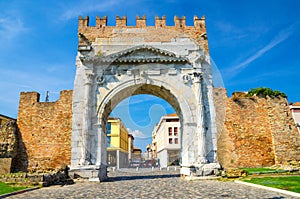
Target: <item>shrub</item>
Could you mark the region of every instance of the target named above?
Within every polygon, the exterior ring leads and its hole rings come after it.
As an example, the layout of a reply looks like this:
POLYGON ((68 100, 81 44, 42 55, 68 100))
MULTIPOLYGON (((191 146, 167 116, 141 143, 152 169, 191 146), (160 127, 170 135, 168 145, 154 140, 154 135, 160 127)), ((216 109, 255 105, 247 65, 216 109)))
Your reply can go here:
POLYGON ((248 91, 247 96, 250 97, 256 95, 260 95, 273 97, 277 97, 281 96, 282 97, 287 98, 287 95, 286 94, 282 92, 277 90, 273 90, 269 88, 259 87, 260 88, 251 89, 248 91))

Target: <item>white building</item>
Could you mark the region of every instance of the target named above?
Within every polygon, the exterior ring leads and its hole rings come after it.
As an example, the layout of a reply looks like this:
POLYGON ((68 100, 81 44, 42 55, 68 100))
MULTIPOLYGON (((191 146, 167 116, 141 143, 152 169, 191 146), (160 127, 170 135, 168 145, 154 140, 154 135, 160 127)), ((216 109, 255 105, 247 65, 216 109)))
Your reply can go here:
POLYGON ((170 165, 176 165, 179 163, 180 157, 181 140, 180 139, 180 124, 179 117, 175 114, 170 114, 162 117, 159 122, 155 127, 152 133, 153 140, 152 143, 152 147, 153 157, 155 158, 159 158, 161 167, 166 167, 170 165))
POLYGON ((300 102, 297 102, 292 104, 291 103, 290 108, 291 112, 295 122, 298 128, 299 133, 300 131, 300 102))

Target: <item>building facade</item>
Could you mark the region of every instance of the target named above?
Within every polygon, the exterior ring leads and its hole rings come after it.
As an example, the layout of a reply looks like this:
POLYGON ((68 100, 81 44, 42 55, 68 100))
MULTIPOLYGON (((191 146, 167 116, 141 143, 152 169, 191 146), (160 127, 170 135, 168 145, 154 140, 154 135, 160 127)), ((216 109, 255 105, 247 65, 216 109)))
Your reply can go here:
POLYGON ((299 133, 300 131, 300 102, 295 102, 297 103, 290 104, 290 109, 296 125, 298 129, 299 133))
POLYGON ((108 166, 113 166, 119 168, 123 168, 128 167, 129 163, 129 144, 130 146, 129 139, 129 135, 128 131, 122 122, 119 118, 110 118, 108 119, 107 128, 107 158, 108 166))
POLYGON ((170 114, 162 117, 159 122, 155 127, 152 133, 153 137, 152 151, 154 151, 154 152, 153 156, 158 158, 160 162, 160 166, 162 167, 166 167, 172 165, 178 165, 180 160, 180 151, 181 147, 180 132, 180 124, 179 117, 175 114, 170 114))
POLYGON ((134 136, 132 134, 128 134, 128 160, 131 161, 133 156, 134 146, 134 136))
POLYGON ((138 148, 135 147, 133 148, 132 161, 137 162, 141 162, 142 160, 142 150, 138 148))

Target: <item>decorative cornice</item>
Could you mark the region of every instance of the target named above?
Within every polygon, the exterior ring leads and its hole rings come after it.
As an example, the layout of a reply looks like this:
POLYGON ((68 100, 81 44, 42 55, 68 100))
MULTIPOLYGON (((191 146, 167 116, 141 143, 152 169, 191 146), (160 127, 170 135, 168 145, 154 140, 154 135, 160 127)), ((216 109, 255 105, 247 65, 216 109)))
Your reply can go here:
POLYGON ((107 56, 100 57, 96 56, 90 57, 83 57, 80 59, 84 62, 105 63, 162 63, 183 62, 187 62, 188 60, 187 58, 179 56, 177 56, 173 53, 168 51, 152 47, 153 46, 145 45, 139 45, 141 46, 136 46, 117 53, 112 54, 107 56), (158 56, 152 56, 147 57, 147 56, 134 57, 126 56, 135 52, 142 51, 144 50, 145 51, 157 53, 158 56), (160 55, 162 56, 160 58, 159 55, 160 55))

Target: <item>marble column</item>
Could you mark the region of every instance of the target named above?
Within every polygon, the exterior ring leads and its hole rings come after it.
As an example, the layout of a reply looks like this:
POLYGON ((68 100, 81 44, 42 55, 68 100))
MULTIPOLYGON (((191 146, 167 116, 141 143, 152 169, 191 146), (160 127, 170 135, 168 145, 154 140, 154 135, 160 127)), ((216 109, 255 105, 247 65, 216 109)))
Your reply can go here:
POLYGON ((87 71, 86 76, 86 80, 84 86, 84 103, 83 107, 85 107, 83 111, 83 115, 82 132, 82 139, 81 154, 80 165, 90 165, 91 163, 91 151, 89 139, 89 134, 92 129, 91 128, 91 120, 92 122, 91 113, 91 89, 93 81, 93 73, 87 71))
POLYGON ((197 146, 197 160, 196 160, 198 164, 202 164, 207 163, 206 154, 206 148, 205 143, 206 145, 205 130, 205 126, 204 105, 202 93, 202 76, 201 72, 195 72, 194 75, 194 79, 193 83, 195 88, 196 93, 197 107, 196 112, 197 110, 197 133, 196 131, 197 138, 196 142, 197 146))
POLYGON ((104 131, 103 132, 102 124, 98 123, 100 124, 94 125, 96 126, 98 130, 97 129, 98 134, 97 149, 96 165, 98 166, 101 165, 107 165, 107 154, 106 150, 107 144, 107 137, 104 131))
POLYGON ((96 166, 98 167, 99 171, 98 170, 98 175, 100 182, 103 181, 105 181, 107 178, 107 154, 106 150, 107 142, 107 138, 105 133, 102 127, 102 123, 100 123, 96 125, 98 130, 98 136, 97 147, 97 151, 96 166))

